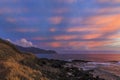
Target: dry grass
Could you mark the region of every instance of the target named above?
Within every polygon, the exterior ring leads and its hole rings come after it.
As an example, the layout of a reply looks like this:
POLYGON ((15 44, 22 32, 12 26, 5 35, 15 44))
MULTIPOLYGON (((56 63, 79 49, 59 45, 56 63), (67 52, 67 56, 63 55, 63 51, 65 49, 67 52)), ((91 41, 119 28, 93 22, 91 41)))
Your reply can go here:
POLYGON ((3 67, 2 70, 0 70, 1 73, 5 73, 1 75, 3 76, 8 80, 43 80, 41 79, 46 80, 48 80, 44 77, 43 77, 41 72, 36 70, 34 70, 26 66, 21 65, 16 62, 7 61, 3 62, 0 63, 2 66, 3 67))
MULTIPOLYGON (((16 49, 14 45, 6 41, 0 39, 0 80, 49 80, 45 77, 44 77, 40 70, 34 69, 28 66, 20 64, 20 61, 23 60, 27 60, 27 61, 31 60, 31 61, 36 58, 36 57, 30 54, 23 54, 18 50, 16 49)), ((34 66, 36 65, 31 65, 34 66)))

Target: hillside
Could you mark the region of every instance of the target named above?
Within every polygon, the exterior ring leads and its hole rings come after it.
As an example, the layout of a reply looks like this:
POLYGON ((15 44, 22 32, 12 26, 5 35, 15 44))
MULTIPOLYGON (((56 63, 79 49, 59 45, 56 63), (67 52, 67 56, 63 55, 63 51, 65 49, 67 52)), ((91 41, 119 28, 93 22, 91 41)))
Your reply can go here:
POLYGON ((65 64, 69 62, 64 61, 56 60, 40 59, 33 55, 34 54, 28 53, 24 54, 24 53, 18 50, 14 45, 7 41, 0 39, 0 80, 103 80, 105 79, 101 79, 97 76, 98 77, 93 77, 93 74, 92 76, 91 71, 84 71, 81 69, 80 71, 78 68, 72 67, 65 67, 65 64))
POLYGON ((27 60, 31 60, 31 65, 34 65, 32 66, 37 67, 37 65, 32 64, 33 61, 37 60, 37 59, 34 55, 30 54, 24 54, 22 53, 18 50, 17 49, 14 45, 8 42, 1 39, 0 40, 0 80, 49 80, 45 77, 44 77, 40 70, 38 72, 38 70, 34 68, 33 70, 33 68, 22 64, 21 62, 27 60))

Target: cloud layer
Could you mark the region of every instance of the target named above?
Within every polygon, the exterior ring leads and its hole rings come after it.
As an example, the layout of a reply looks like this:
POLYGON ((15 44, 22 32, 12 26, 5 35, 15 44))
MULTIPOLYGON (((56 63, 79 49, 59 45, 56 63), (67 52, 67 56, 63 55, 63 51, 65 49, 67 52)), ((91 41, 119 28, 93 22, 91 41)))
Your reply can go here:
POLYGON ((2 1, 2 0, 0 2, 0 15, 1 13, 0 20, 0 36, 4 38, 9 38, 15 41, 18 40, 17 43, 23 46, 33 46, 32 42, 33 43, 39 47, 47 49, 64 50, 91 50, 89 51, 97 50, 101 51, 105 50, 109 51, 110 50, 118 51, 120 47, 119 48, 120 42, 119 44, 120 34, 120 1, 118 0, 89 0, 89 2, 84 0, 33 0, 26 1, 20 0, 10 0, 12 1, 6 0, 2 1), (20 38, 25 38, 26 39, 22 39, 20 38))

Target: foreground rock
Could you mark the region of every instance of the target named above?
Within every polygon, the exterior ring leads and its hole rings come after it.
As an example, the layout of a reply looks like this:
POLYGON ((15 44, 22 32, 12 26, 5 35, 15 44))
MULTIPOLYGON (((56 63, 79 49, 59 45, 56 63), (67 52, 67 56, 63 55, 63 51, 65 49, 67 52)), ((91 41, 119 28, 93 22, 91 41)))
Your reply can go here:
POLYGON ((99 76, 99 78, 102 78, 106 80, 120 80, 120 63, 118 62, 92 62, 81 60, 77 61, 79 60, 75 61, 77 60, 73 61, 70 63, 66 63, 66 65, 64 66, 69 67, 75 67, 81 69, 81 68, 85 71, 93 71, 89 73, 92 73, 93 77, 99 76))

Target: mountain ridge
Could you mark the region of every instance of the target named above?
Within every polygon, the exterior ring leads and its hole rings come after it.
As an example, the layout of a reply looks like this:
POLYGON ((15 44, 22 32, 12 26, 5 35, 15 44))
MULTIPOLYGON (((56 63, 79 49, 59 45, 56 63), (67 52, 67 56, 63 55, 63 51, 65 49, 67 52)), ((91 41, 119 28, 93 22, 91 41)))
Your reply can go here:
POLYGON ((42 49, 35 47, 24 47, 17 45, 15 45, 17 49, 23 52, 31 52, 35 54, 42 54, 40 53, 45 54, 57 54, 57 52, 53 50, 48 50, 42 49))

